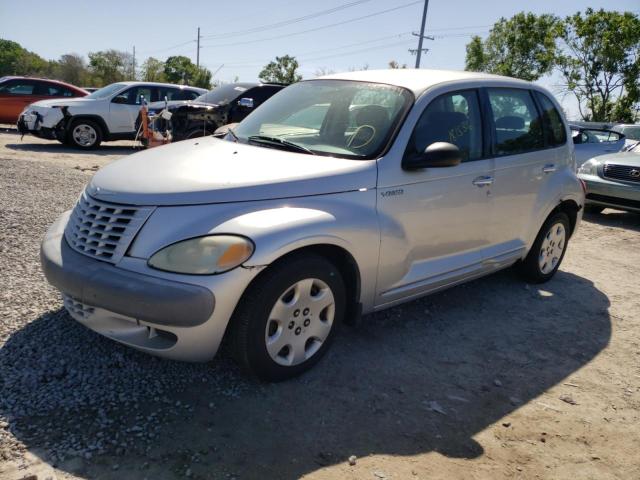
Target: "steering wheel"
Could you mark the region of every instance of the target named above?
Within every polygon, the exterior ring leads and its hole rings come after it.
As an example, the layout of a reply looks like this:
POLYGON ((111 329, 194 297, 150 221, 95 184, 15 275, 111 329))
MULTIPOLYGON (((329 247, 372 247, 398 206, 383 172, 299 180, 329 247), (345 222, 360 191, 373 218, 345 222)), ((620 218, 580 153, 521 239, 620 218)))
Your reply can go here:
POLYGON ((356 129, 347 142, 347 147, 357 149, 363 148, 371 142, 376 135, 377 132, 375 127, 366 124, 358 127, 356 129), (370 133, 369 137, 365 139, 365 140, 362 144, 353 145, 356 139, 361 132, 367 131, 367 129, 370 133))

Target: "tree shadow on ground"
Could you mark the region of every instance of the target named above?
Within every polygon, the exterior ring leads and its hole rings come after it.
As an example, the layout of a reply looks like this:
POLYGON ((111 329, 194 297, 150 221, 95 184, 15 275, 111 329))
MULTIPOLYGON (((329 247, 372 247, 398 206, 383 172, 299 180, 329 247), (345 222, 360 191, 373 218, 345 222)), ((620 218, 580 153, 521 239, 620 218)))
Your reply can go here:
POLYGON ((602 213, 596 214, 589 214, 585 213, 584 220, 604 226, 620 228, 640 232, 640 213, 630 212, 626 212, 607 208, 602 213))
POLYGON ((0 369, 12 382, 1 384, 0 415, 10 418, 10 429, 17 438, 62 470, 92 478, 178 478, 187 472, 195 478, 254 478, 295 479, 326 466, 346 461, 349 455, 385 454, 407 456, 433 451, 455 458, 477 458, 484 448, 471 437, 554 386, 593 359, 608 343, 611 333, 608 298, 586 279, 560 271, 552 281, 540 287, 523 284, 511 271, 506 271, 364 318, 361 326, 343 328, 327 357, 309 373, 293 381, 269 385, 247 380, 224 355, 208 365, 192 365, 156 359, 117 345, 77 325, 64 312, 43 315, 13 334, 0 352, 0 369), (77 400, 87 382, 95 389, 94 399, 77 400), (94 447, 90 461, 78 453, 87 445, 94 447), (63 358, 76 359, 72 367, 57 368, 63 358), (141 432, 135 427, 149 415, 153 420, 141 432), (51 457, 49 452, 66 451, 65 458, 51 457))

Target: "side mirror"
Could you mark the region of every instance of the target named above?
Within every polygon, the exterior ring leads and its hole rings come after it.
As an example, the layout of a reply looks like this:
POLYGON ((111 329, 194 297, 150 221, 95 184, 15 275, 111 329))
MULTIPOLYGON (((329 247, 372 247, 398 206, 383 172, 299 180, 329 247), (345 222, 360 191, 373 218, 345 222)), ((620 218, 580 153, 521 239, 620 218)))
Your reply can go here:
POLYGON ((247 108, 252 108, 254 107, 254 103, 253 98, 249 98, 245 97, 244 98, 240 98, 237 102, 239 106, 247 108))
POLYGON ((128 97, 123 95, 121 95, 113 98, 112 103, 119 104, 127 104, 128 102, 128 97))
POLYGON ((423 153, 413 155, 403 159, 402 166, 404 170, 414 170, 426 168, 431 168, 450 167, 458 165, 462 162, 462 154, 457 146, 447 142, 435 142, 428 146, 423 153))

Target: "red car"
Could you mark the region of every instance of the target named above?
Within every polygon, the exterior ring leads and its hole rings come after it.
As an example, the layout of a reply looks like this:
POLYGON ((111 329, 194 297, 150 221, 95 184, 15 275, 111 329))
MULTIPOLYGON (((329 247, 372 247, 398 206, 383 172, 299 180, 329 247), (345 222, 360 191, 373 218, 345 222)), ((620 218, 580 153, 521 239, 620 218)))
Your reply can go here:
POLYGON ((21 112, 30 104, 42 100, 58 98, 63 98, 82 97, 88 95, 88 92, 82 89, 63 82, 52 80, 27 77, 2 77, 0 80, 0 123, 16 123, 21 112))

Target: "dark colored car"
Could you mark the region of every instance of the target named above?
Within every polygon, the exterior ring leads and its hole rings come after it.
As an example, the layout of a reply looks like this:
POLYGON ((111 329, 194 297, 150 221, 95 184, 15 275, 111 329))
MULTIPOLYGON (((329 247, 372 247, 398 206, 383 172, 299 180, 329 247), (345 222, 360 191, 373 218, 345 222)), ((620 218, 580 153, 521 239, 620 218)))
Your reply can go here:
POLYGON ((0 80, 0 123, 8 123, 15 124, 21 112, 29 105, 37 101, 60 98, 66 98, 83 97, 89 94, 87 91, 66 83, 53 80, 25 77, 2 77, 0 80))
MULTIPOLYGON (((166 107, 172 115, 169 121, 159 118, 155 120, 153 128, 160 131, 170 130, 174 141, 178 141, 213 134, 216 129, 227 124, 239 122, 269 98, 285 87, 285 85, 268 83, 232 83, 218 87, 192 101, 163 101, 151 103, 149 107, 149 115, 159 114, 166 107)), ((138 118, 138 127, 141 118, 138 118)))

